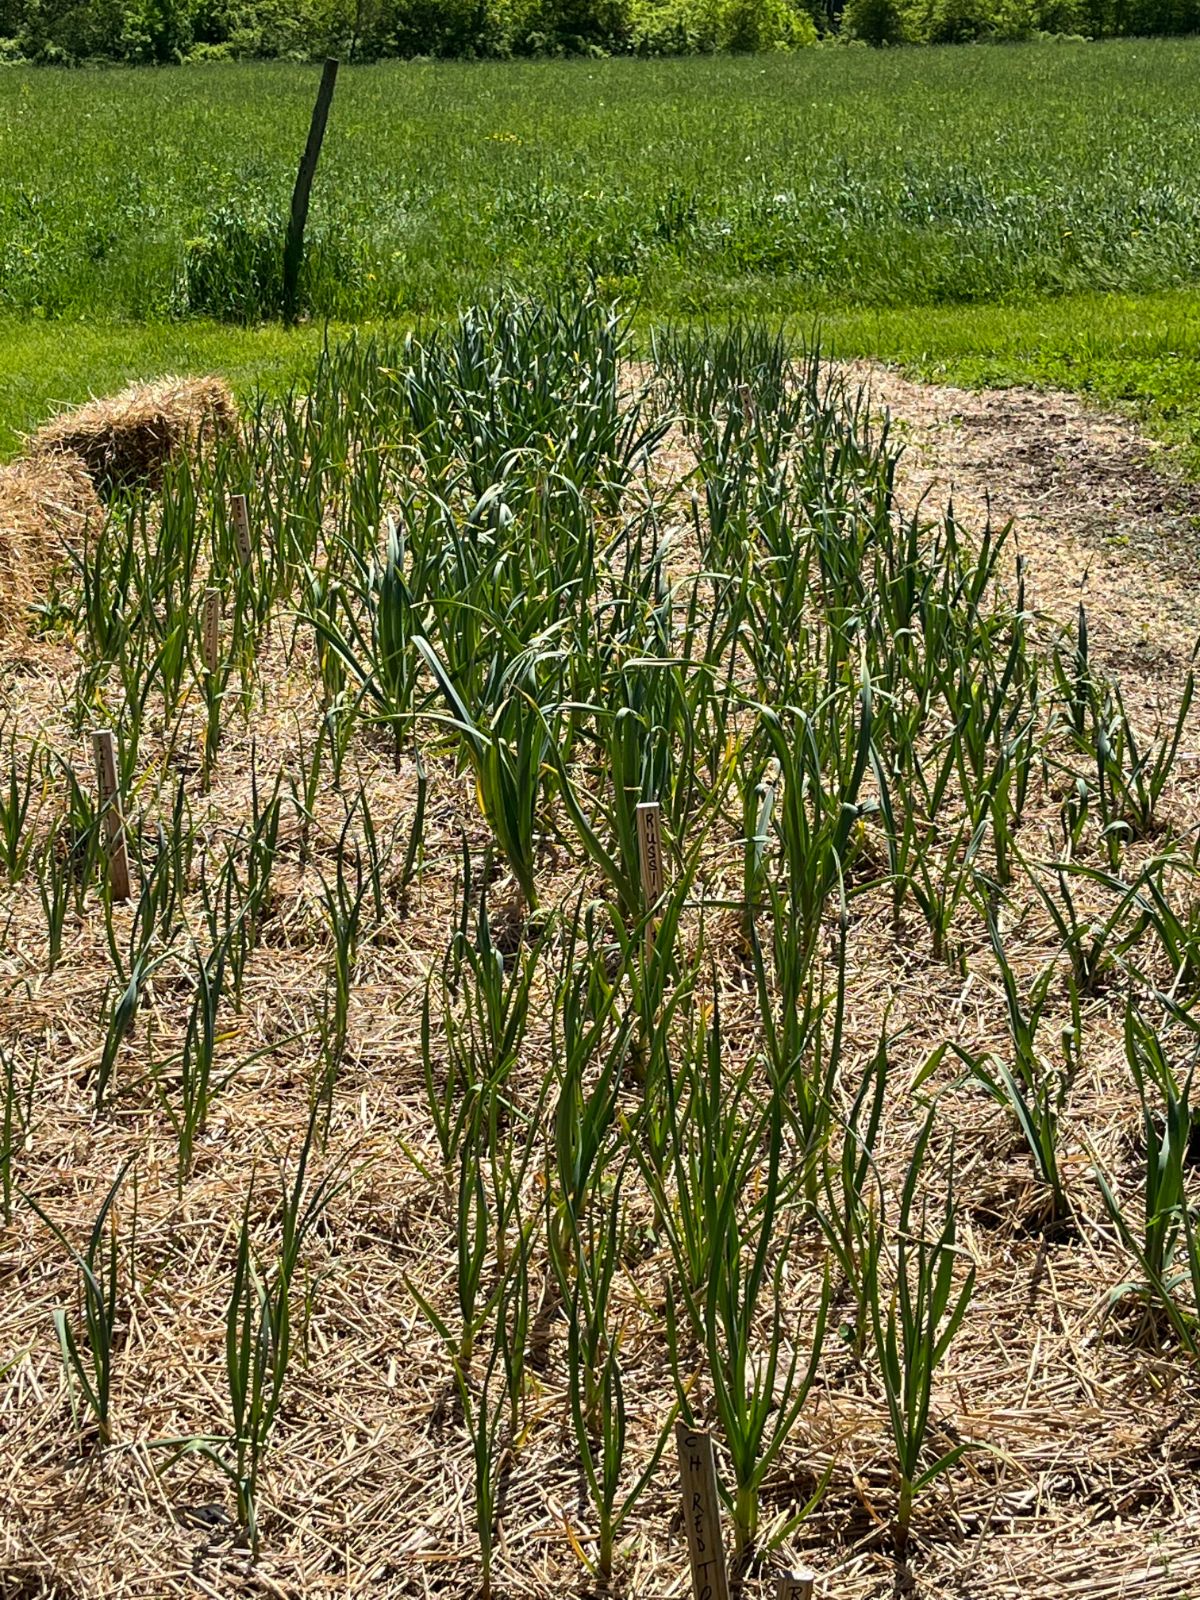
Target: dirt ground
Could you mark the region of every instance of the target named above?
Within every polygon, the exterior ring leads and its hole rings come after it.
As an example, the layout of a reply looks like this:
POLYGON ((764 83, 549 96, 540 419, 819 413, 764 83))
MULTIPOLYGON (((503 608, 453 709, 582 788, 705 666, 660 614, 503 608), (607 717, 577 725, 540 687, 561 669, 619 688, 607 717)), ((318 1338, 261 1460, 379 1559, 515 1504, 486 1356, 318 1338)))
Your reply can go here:
MULTIPOLYGON (((417 1309, 405 1279, 446 1290, 453 1262, 444 1207, 404 1151, 433 1151, 420 1082, 419 1029, 423 976, 446 940, 443 914, 464 818, 482 839, 469 788, 445 761, 431 772, 427 877, 408 912, 396 911, 364 954, 354 996, 352 1062, 340 1087, 328 1153, 352 1157, 353 1184, 333 1209, 310 1270, 321 1279, 270 1457, 263 1507, 264 1553, 253 1567, 234 1542, 227 1485, 195 1456, 160 1474, 158 1441, 225 1426, 223 1316, 231 1244, 251 1172, 260 1173, 259 1216, 271 1211, 273 1168, 293 1149, 305 1117, 309 1022, 324 956, 314 877, 289 861, 228 1049, 252 1063, 221 1092, 190 1184, 176 1197, 171 1132, 153 1101, 136 1093, 141 1049, 177 1049, 183 1011, 168 981, 156 993, 115 1113, 96 1116, 80 1075, 99 1055, 98 1016, 106 959, 99 925, 71 928, 60 967, 46 978, 37 950, 41 915, 32 886, 0 896, 0 1035, 25 1075, 38 1060, 37 1104, 18 1179, 55 1215, 82 1231, 125 1155, 140 1147, 136 1279, 120 1353, 113 1449, 81 1453, 70 1420, 49 1313, 69 1300, 72 1276, 49 1232, 23 1207, 0 1236, 0 1558, 0 1600, 157 1600, 185 1596, 470 1598, 477 1579, 468 1445, 448 1413, 445 1352, 417 1309)), ((1200 1595, 1200 1434, 1196 1380, 1176 1358, 1131 1340, 1104 1313, 1106 1292, 1126 1270, 1087 1174, 1094 1151, 1128 1182, 1137 1107, 1122 1056, 1119 995, 1089 1001, 1089 1054, 1073 1094, 1065 1164, 1083 1201, 1076 1235, 1062 1240, 1031 1229, 1029 1161, 977 1084, 946 1089, 946 1115, 957 1128, 963 1247, 979 1269, 975 1300, 937 1385, 939 1433, 983 1443, 919 1501, 909 1562, 898 1565, 886 1542, 892 1454, 880 1393, 836 1351, 764 1496, 766 1521, 803 1501, 830 1460, 829 1494, 777 1557, 813 1566, 821 1600, 917 1595, 944 1600, 1180 1600, 1200 1595)), ((1099 664, 1122 679, 1128 705, 1148 727, 1176 702, 1200 626, 1200 489, 1180 483, 1131 425, 1055 393, 935 389, 865 365, 852 370, 890 410, 905 448, 899 494, 932 512, 950 496, 965 524, 1014 519, 1032 607, 1066 624, 1084 600, 1099 664)), ((869 1056, 889 1004, 900 1084, 941 1038, 1004 1046, 1004 999, 975 932, 967 980, 929 957, 925 941, 893 934, 884 898, 866 897, 851 934, 850 1059, 869 1056)), ((506 1489, 496 1594, 515 1600, 594 1594, 576 1552, 592 1528, 566 1415, 563 1330, 550 1307, 541 1330, 533 1418, 506 1489)), ((620 1593, 642 1600, 690 1593, 669 1454, 626 1535, 620 1593)), ((269 713, 225 745, 210 802, 214 818, 244 815, 252 735, 262 772, 295 760, 298 725, 313 712, 311 684, 278 678, 269 713)), ((646 1446, 672 1395, 660 1329, 637 1308, 653 1301, 664 1260, 651 1251, 628 1272, 631 1457, 646 1446)), ((0 704, 37 721, 67 748, 58 684, 72 666, 62 647, 11 647, 0 671, 0 704)), ((412 811, 415 774, 366 749, 358 767, 381 829, 412 811)), ((1197 726, 1190 728, 1168 806, 1182 834, 1200 817, 1197 726)), ((1024 973, 1056 953, 1036 917, 1013 933, 1024 973)), ((912 1143, 913 1116, 900 1109, 885 1126, 885 1155, 899 1163, 912 1143)), ((726 1029, 751 1028, 756 998, 731 975, 726 1029)), ((816 1259, 796 1281, 797 1335, 802 1347, 816 1259)), ((323 796, 324 841, 336 841, 342 802, 323 796)), ((1050 812, 1028 825, 1051 840, 1050 812)), ((772 1593, 766 1579, 746 1584, 747 1596, 772 1593)))
POLYGON ((1125 418, 1088 408, 1076 395, 1019 388, 973 391, 915 382, 890 369, 859 362, 848 369, 893 416, 896 435, 907 445, 900 472, 902 500, 939 506, 950 500, 968 526, 1015 521, 1015 548, 1027 558, 1029 604, 1069 624, 1080 601, 1086 606, 1093 644, 1104 668, 1121 679, 1132 707, 1134 683, 1144 711, 1174 704, 1200 631, 1200 585, 1197 580, 1200 545, 1200 486, 1180 480, 1162 451, 1125 418))

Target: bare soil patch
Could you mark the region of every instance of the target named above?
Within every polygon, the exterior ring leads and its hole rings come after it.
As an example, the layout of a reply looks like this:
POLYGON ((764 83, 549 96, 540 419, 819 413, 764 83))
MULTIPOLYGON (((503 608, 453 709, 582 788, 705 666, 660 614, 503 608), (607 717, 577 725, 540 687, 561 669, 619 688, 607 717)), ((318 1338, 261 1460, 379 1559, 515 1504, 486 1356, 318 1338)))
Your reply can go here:
POLYGON ((1014 548, 1027 558, 1029 603, 1065 624, 1073 624, 1077 604, 1084 603, 1099 661, 1127 685, 1127 699, 1149 710, 1178 691, 1200 631, 1200 485, 1179 478, 1165 454, 1128 419, 1090 407, 1073 394, 1016 387, 978 391, 920 383, 873 363, 854 363, 848 368, 892 416, 896 435, 906 445, 899 476, 900 499, 910 508, 922 501, 935 508, 950 501, 967 524, 1016 522, 1014 548))

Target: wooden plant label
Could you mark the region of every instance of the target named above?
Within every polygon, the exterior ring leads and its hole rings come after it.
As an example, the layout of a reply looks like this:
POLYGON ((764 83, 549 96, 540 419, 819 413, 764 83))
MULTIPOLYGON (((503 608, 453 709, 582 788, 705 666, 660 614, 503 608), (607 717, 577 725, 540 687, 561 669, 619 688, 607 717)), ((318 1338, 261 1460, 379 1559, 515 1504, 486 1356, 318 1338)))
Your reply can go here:
MULTIPOLYGON (((661 898, 665 884, 660 803, 654 801, 637 803, 636 820, 641 880, 645 908, 648 912, 661 898)), ((646 928, 646 945, 647 955, 653 949, 654 931, 652 922, 646 928)))
POLYGON ((113 899, 120 902, 129 900, 130 884, 124 825, 118 788, 114 740, 111 729, 93 731, 93 750, 97 779, 98 794, 104 820, 109 879, 113 899))
POLYGON ((680 1420, 675 1428, 684 1518, 688 1541, 692 1580, 693 1600, 729 1600, 729 1586, 720 1524, 718 1491, 711 1437, 708 1433, 691 1428, 680 1420))
POLYGON ((814 1589, 815 1577, 807 1569, 780 1576, 775 1593, 775 1600, 812 1600, 814 1589))
POLYGON ((252 563, 252 549, 248 503, 246 494, 236 494, 231 497, 231 510, 238 558, 243 568, 249 569, 252 563))
POLYGON ((208 587, 205 592, 203 605, 202 628, 202 641, 203 663, 206 671, 211 674, 215 672, 218 664, 221 611, 221 597, 220 590, 214 587, 208 587))

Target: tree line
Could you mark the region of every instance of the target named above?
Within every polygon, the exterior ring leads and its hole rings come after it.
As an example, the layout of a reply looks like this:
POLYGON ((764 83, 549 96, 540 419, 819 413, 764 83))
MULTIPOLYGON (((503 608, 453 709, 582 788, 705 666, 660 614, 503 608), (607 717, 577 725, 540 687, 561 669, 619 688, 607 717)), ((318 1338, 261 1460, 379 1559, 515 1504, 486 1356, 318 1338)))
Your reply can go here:
POLYGON ((388 57, 495 58, 524 55, 677 54, 790 50, 841 39, 876 45, 1014 40, 1048 34, 1093 37, 1200 32, 1200 0, 0 0, 0 61, 67 65, 93 61, 164 63, 224 59, 312 59, 330 53, 362 62, 388 57))

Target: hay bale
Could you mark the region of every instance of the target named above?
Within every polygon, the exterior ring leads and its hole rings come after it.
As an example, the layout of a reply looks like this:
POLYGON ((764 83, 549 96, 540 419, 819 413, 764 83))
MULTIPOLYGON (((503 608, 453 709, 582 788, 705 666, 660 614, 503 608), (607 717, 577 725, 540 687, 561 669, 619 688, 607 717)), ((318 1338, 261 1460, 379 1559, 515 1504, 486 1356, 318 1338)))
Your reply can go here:
POLYGON ((231 391, 222 378, 211 376, 190 379, 166 378, 149 383, 131 385, 112 397, 97 399, 77 409, 65 412, 42 426, 30 441, 31 454, 43 456, 65 451, 82 459, 99 491, 140 482, 159 483, 166 462, 181 451, 198 449, 235 431, 239 414, 231 391))
POLYGON ((0 638, 7 638, 27 630, 29 607, 46 590, 51 570, 63 556, 65 543, 82 543, 89 517, 97 521, 104 515, 89 472, 81 457, 61 450, 0 467, 0 638))

